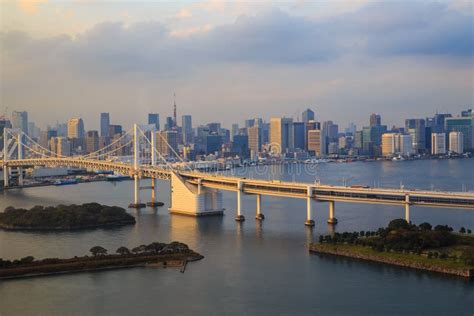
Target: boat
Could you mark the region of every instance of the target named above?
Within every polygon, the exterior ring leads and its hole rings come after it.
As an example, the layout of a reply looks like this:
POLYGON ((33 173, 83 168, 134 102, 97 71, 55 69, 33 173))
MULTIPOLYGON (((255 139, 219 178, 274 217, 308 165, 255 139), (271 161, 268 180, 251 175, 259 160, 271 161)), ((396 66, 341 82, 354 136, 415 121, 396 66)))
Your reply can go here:
POLYGON ((130 178, 129 176, 117 175, 108 175, 106 178, 107 181, 112 181, 110 182, 116 181, 120 181, 125 180, 130 178))
POLYGON ((405 159, 401 156, 396 156, 398 157, 394 157, 393 156, 392 161, 404 161, 405 159))
POLYGON ((62 180, 58 180, 54 182, 56 183, 54 183, 56 186, 69 185, 77 184, 79 182, 75 179, 66 179, 62 180))

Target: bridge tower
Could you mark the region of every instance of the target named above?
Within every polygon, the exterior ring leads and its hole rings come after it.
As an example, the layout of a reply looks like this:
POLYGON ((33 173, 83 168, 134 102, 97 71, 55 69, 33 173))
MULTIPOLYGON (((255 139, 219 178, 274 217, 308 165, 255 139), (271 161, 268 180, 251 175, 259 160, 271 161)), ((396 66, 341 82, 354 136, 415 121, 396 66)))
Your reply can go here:
MULTIPOLYGON (((146 203, 147 206, 154 207, 162 206, 165 205, 161 202, 158 202, 157 179, 153 177, 152 179, 151 177, 151 185, 152 189, 151 196, 151 201, 146 203)), ((156 150, 156 131, 154 127, 151 131, 151 163, 152 167, 155 167, 157 163, 156 150)))
POLYGON ((237 213, 235 219, 235 220, 239 222, 245 221, 245 219, 244 215, 241 214, 242 201, 242 197, 243 191, 242 193, 243 185, 241 181, 238 181, 237 186, 237 213))
POLYGON ((139 157, 139 142, 140 138, 138 132, 138 125, 134 124, 133 144, 134 150, 133 176, 134 178, 134 203, 129 204, 129 208, 134 208, 138 209, 146 207, 146 205, 140 201, 140 180, 139 157))
POLYGON ((4 130, 3 143, 4 141, 3 148, 3 167, 4 187, 9 187, 10 169, 7 164, 9 156, 8 152, 9 142, 9 136, 8 138, 9 133, 9 129, 5 128, 4 130))

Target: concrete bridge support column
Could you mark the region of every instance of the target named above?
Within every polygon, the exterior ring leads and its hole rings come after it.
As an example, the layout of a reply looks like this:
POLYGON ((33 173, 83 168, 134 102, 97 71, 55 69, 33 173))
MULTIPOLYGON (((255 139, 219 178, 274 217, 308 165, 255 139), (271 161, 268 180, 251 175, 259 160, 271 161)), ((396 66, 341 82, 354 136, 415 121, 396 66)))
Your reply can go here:
POLYGON ((261 196, 262 195, 258 194, 256 196, 256 219, 259 220, 263 220, 265 218, 263 214, 261 212, 261 196))
POLYGON ((240 222, 245 221, 245 217, 241 214, 242 196, 242 183, 240 180, 237 185, 238 186, 237 189, 237 214, 235 218, 236 221, 240 222))
POLYGON ((308 185, 307 192, 307 219, 305 223, 306 227, 307 226, 313 227, 315 224, 312 213, 312 198, 313 188, 309 186, 308 185))
POLYGON ((409 224, 410 222, 410 199, 408 193, 405 197, 405 219, 409 224))
POLYGON ((337 224, 338 220, 334 217, 335 211, 335 202, 333 201, 329 201, 329 213, 328 224, 334 225, 337 224))

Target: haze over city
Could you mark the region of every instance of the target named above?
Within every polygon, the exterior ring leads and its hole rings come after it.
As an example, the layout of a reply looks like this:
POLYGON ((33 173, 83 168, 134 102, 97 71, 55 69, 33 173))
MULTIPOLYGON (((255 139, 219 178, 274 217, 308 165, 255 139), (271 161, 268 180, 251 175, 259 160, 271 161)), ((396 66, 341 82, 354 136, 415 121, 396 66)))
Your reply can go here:
POLYGON ((178 115, 191 114, 196 124, 218 121, 229 127, 250 117, 286 116, 296 118, 308 107, 314 109, 318 119, 335 121, 343 127, 353 122, 362 127, 370 113, 381 113, 386 125, 403 125, 405 117, 424 117, 430 113, 441 112, 458 113, 471 106, 474 100, 473 55, 473 5, 471 1, 389 1, 381 2, 357 1, 315 2, 311 1, 273 2, 188 1, 177 3, 142 2, 139 6, 131 2, 29 0, 2 2, 0 46, 2 58, 0 74, 1 111, 26 110, 39 126, 63 122, 72 117, 82 117, 90 130, 99 128, 99 112, 110 112, 114 120, 126 126, 145 121, 146 113, 157 112, 163 117, 172 115, 173 93, 177 95, 178 115))

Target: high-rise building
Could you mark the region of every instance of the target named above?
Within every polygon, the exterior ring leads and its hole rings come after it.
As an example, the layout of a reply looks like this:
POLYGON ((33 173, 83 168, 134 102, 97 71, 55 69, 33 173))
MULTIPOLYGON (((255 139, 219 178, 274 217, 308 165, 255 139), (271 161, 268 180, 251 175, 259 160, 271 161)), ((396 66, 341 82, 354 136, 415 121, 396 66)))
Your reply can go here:
POLYGON ((400 155, 409 156, 413 154, 412 142, 411 135, 402 134, 398 133, 384 133, 382 136, 382 144, 381 148, 382 152, 382 156, 388 157, 395 155, 400 155))
POLYGON ((232 124, 231 131, 231 139, 232 141, 234 136, 239 134, 239 124, 232 124))
POLYGON ((465 151, 470 151, 474 150, 474 116, 469 117, 464 115, 464 117, 450 118, 446 118, 445 123, 445 129, 448 134, 453 131, 457 132, 461 132, 463 135, 463 146, 465 151))
POLYGON ((88 131, 86 135, 86 149, 87 153, 89 153, 96 152, 99 148, 99 135, 98 131, 92 130, 93 131, 88 131))
MULTIPOLYGON (((206 153, 209 154, 213 154, 216 152, 220 152, 222 148, 223 140, 222 136, 214 133, 209 135, 206 138, 206 153)), ((234 137, 234 141, 235 140, 237 136, 241 136, 243 135, 238 135, 234 137)))
POLYGON ((12 123, 12 128, 21 130, 26 134, 28 134, 28 113, 25 111, 13 111, 12 116, 11 125, 12 123))
POLYGON ((100 136, 103 137, 110 137, 111 135, 109 134, 110 118, 110 114, 108 113, 101 113, 100 116, 100 136))
POLYGON ((407 119, 405 122, 405 129, 412 137, 413 144, 413 148, 416 153, 422 153, 426 151, 426 138, 425 140, 426 131, 425 127, 426 125, 424 119, 407 119))
POLYGON ((63 157, 70 156, 71 154, 71 144, 69 140, 65 137, 52 137, 50 140, 50 145, 51 151, 55 153, 57 157, 63 157))
POLYGON ((354 123, 350 123, 348 127, 345 129, 345 133, 346 135, 350 135, 354 136, 356 132, 357 127, 356 126, 354 123))
POLYGON ((28 135, 32 138, 38 140, 40 136, 40 129, 36 126, 34 122, 28 122, 28 135))
POLYGON ((254 126, 249 128, 248 129, 248 143, 250 151, 251 159, 255 159, 257 155, 261 152, 262 146, 262 129, 258 126, 254 126))
POLYGON ((244 135, 235 135, 234 138, 232 145, 232 152, 240 156, 238 157, 245 158, 243 159, 249 158, 249 140, 248 136, 244 135))
POLYGON ((174 128, 174 124, 173 119, 172 117, 166 117, 165 130, 169 131, 173 129, 174 128))
POLYGON ((3 140, 4 130, 6 128, 12 128, 11 122, 9 120, 5 119, 0 119, 0 150, 3 150, 3 146, 4 144, 3 140))
POLYGON ((112 138, 116 137, 117 135, 121 136, 122 132, 122 126, 120 125, 109 125, 109 136, 112 138))
POLYGON ((155 113, 149 113, 148 116, 148 125, 154 125, 155 128, 158 132, 160 129, 160 125, 159 114, 155 113))
POLYGON ((182 128, 183 144, 188 145, 192 143, 193 143, 193 135, 192 120, 192 116, 190 115, 183 115, 182 118, 182 128))
POLYGON ((245 121, 245 128, 249 128, 254 126, 255 124, 255 119, 248 119, 246 120, 245 121))
POLYGON ((212 133, 219 133, 221 128, 221 123, 210 123, 206 125, 209 127, 209 131, 212 133))
POLYGON ((271 118, 270 123, 270 139, 271 151, 276 154, 280 154, 285 153, 294 149, 294 140, 293 119, 289 118, 271 118))
POLYGON ((317 129, 311 129, 313 130, 308 130, 307 143, 308 141, 307 147, 309 152, 313 154, 318 157, 322 155, 322 145, 321 138, 322 140, 321 130, 317 129))
POLYGON ((176 154, 178 153, 178 133, 175 131, 157 131, 156 134, 156 147, 161 156, 165 158, 176 158, 176 154))
POLYGON ((432 142, 431 140, 432 146, 431 154, 433 155, 437 155, 446 154, 446 134, 444 133, 433 133, 431 134, 432 142))
POLYGON ((474 113, 472 109, 467 109, 469 110, 465 110, 461 112, 461 116, 464 117, 473 117, 474 115, 474 113))
POLYGON ((67 137, 70 138, 82 139, 85 135, 84 124, 82 119, 80 118, 73 118, 68 121, 68 132, 67 137))
POLYGON ((381 116, 378 114, 372 113, 370 117, 369 124, 370 127, 374 127, 381 126, 381 116))
POLYGON ((293 124, 294 136, 294 140, 293 141, 295 150, 296 149, 305 150, 306 148, 306 127, 304 122, 294 122, 293 124))
POLYGON ((313 121, 315 120, 315 116, 314 111, 308 108, 302 114, 302 120, 304 123, 308 123, 309 121, 313 121))
POLYGON ((42 131, 40 137, 40 145, 45 148, 49 148, 50 144, 50 139, 54 137, 58 137, 57 132, 56 130, 49 129, 46 131, 42 131))
POLYGON ((449 151, 455 153, 461 154, 465 151, 464 150, 463 134, 460 132, 453 131, 449 133, 449 151))

